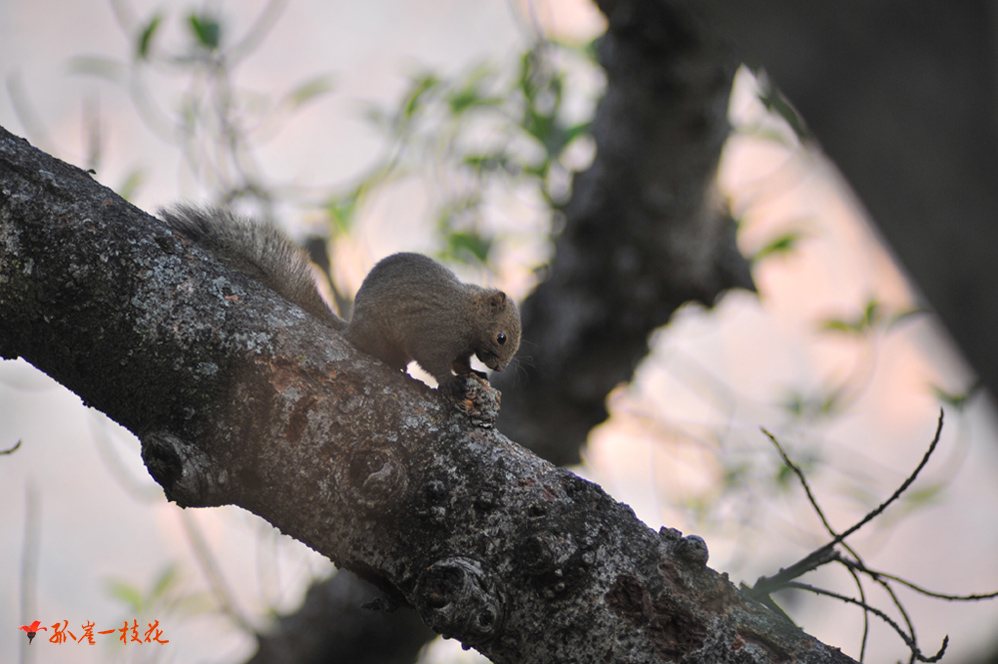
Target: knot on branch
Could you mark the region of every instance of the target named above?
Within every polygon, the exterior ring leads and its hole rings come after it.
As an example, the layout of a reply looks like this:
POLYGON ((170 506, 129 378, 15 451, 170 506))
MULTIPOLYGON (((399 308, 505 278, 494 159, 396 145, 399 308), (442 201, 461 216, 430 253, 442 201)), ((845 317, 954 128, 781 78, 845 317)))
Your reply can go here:
POLYGON ((696 567, 705 567, 708 561, 709 554, 706 542, 702 537, 695 535, 690 535, 679 540, 676 545, 676 555, 679 560, 696 567))
POLYGON ((458 638, 466 646, 479 645, 489 641, 501 633, 504 621, 504 597, 498 580, 484 571, 478 561, 461 557, 454 557, 437 561, 427 569, 418 581, 415 592, 416 606, 424 620, 430 627, 447 638, 458 638))
POLYGON ((547 531, 541 531, 528 536, 519 550, 518 562, 530 573, 535 575, 558 571, 579 550, 570 534, 563 534, 547 531))
POLYGON ((525 572, 537 582, 543 585, 541 592, 546 598, 551 599, 568 591, 573 587, 579 585, 579 578, 584 575, 585 562, 579 554, 580 549, 572 535, 568 533, 545 531, 539 531, 528 536, 518 548, 516 559, 525 572))
POLYGON ((340 478, 339 485, 344 489, 343 494, 344 498, 365 512, 383 515, 402 503, 409 484, 407 465, 397 448, 368 441, 352 450, 351 458, 340 478))
POLYGON ((490 385, 486 379, 474 373, 468 375, 465 379, 463 398, 459 399, 455 402, 455 407, 468 418, 473 426, 480 428, 493 428, 499 413, 501 402, 501 393, 490 385))
POLYGON ((214 466, 206 455, 194 446, 172 434, 158 431, 142 438, 142 458, 151 475, 163 488, 167 499, 183 507, 205 507, 222 505, 226 502, 220 498, 226 479, 224 471, 216 476, 214 466))

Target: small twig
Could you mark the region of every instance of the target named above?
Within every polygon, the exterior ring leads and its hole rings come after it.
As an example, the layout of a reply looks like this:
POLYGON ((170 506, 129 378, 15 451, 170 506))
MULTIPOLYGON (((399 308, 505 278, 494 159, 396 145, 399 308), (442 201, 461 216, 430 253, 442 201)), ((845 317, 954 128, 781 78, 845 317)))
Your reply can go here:
POLYGON ((930 663, 939 661, 943 656, 948 645, 948 636, 944 637, 940 650, 933 656, 929 657, 923 654, 909 635, 892 619, 884 612, 860 600, 837 593, 798 582, 789 582, 786 587, 799 589, 834 598, 847 603, 856 605, 877 616, 895 630, 912 652, 913 658, 919 661, 930 663))
MULTIPOLYGON (((886 580, 874 578, 877 583, 881 585, 891 598, 895 606, 899 611, 907 626, 909 635, 913 642, 917 643, 917 638, 914 626, 907 611, 896 594, 894 590, 886 580)), ((914 664, 914 652, 908 664, 914 664)))
POLYGON ((833 537, 837 536, 813 494, 805 475, 802 470, 788 456, 774 435, 762 427, 762 431, 770 440, 774 444, 784 463, 788 467, 796 474, 806 494, 809 501, 825 528, 833 537))
MULTIPOLYGON (((944 412, 940 410, 937 428, 933 439, 928 449, 915 469, 892 495, 858 522, 843 532, 834 536, 832 540, 788 568, 782 569, 772 577, 761 577, 749 592, 751 596, 756 597, 767 594, 785 585, 791 580, 835 559, 834 547, 878 516, 899 497, 915 480, 934 452, 940 439, 943 426, 944 412)), ((805 483, 805 489, 813 505, 818 509, 809 488, 805 483)), ((818 512, 826 526, 832 532, 823 514, 818 512)), ((764 433, 776 443, 775 437, 764 429, 764 433)), ((781 455, 786 459, 785 455, 777 443, 781 455)), ((797 469, 799 478, 804 474, 797 469)))
POLYGON ((861 563, 844 558, 840 558, 840 562, 848 567, 865 573, 875 579, 884 578, 901 584, 925 596, 952 601, 977 601, 998 598, 998 591, 984 594, 953 595, 931 591, 895 575, 880 571, 870 569, 861 563))
MULTIPOLYGON (((864 625, 859 658, 860 663, 864 662, 869 633, 869 612, 864 609, 863 615, 864 625)), ((861 579, 855 570, 849 568, 849 571, 856 583, 861 601, 866 604, 865 590, 862 585, 861 579)))
POLYGON ((940 440, 944 419, 944 411, 940 409, 937 428, 930 446, 916 468, 893 494, 856 524, 838 536, 826 546, 834 546, 881 514, 886 508, 899 498, 902 493, 913 483, 934 452, 940 440))

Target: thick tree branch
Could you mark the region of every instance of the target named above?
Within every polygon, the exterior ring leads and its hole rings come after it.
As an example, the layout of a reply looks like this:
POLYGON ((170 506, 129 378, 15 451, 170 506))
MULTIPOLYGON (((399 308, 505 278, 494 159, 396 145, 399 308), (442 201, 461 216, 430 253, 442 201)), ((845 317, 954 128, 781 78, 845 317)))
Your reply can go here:
POLYGON ((478 649, 497 662, 851 662, 739 593, 725 576, 707 568, 704 542, 667 528, 656 534, 595 486, 524 451, 491 427, 498 393, 471 380, 469 398, 459 404, 444 400, 425 386, 357 352, 334 331, 242 275, 231 272, 78 170, 36 150, 0 129, 0 356, 25 358, 140 436, 147 466, 170 498, 183 506, 238 504, 379 586, 391 600, 413 606, 430 627, 478 649))
POLYGON ((600 43, 600 58, 607 75, 607 89, 592 126, 597 148, 594 165, 574 178, 572 195, 547 278, 523 304, 524 342, 520 352, 524 370, 495 378, 506 397, 500 427, 539 454, 559 464, 575 463, 590 429, 606 419, 605 396, 619 384, 629 382, 637 363, 648 353, 648 337, 684 303, 693 300, 710 306, 726 288, 753 287, 747 263, 735 246, 735 225, 713 195, 717 166, 729 129, 726 108, 737 61, 684 0, 605 0, 597 3, 610 24, 600 43))

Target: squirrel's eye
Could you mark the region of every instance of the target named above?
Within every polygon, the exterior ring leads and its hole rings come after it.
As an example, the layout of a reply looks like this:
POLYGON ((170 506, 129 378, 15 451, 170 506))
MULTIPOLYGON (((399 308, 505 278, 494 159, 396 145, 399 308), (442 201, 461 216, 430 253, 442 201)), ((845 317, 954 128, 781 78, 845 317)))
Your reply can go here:
POLYGON ((502 332, 501 332, 497 335, 496 339, 499 344, 502 345, 506 342, 507 338, 506 334, 502 332))

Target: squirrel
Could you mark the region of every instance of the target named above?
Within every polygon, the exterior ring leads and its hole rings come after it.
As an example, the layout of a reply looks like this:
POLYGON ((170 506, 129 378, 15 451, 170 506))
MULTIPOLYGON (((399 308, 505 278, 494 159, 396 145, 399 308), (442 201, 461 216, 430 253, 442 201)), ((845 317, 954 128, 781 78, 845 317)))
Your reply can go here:
POLYGON ((514 302, 501 290, 463 283, 450 270, 429 257, 415 253, 397 253, 384 258, 372 268, 356 294, 351 322, 345 323, 329 307, 318 292, 308 256, 272 224, 258 223, 238 216, 225 209, 178 206, 160 212, 162 220, 171 228, 211 253, 226 264, 267 286, 285 299, 341 331, 353 346, 403 372, 412 359, 437 380, 439 390, 456 396, 464 390, 464 376, 474 372, 469 361, 473 354, 494 371, 503 371, 518 350, 521 334, 520 314, 514 302))

